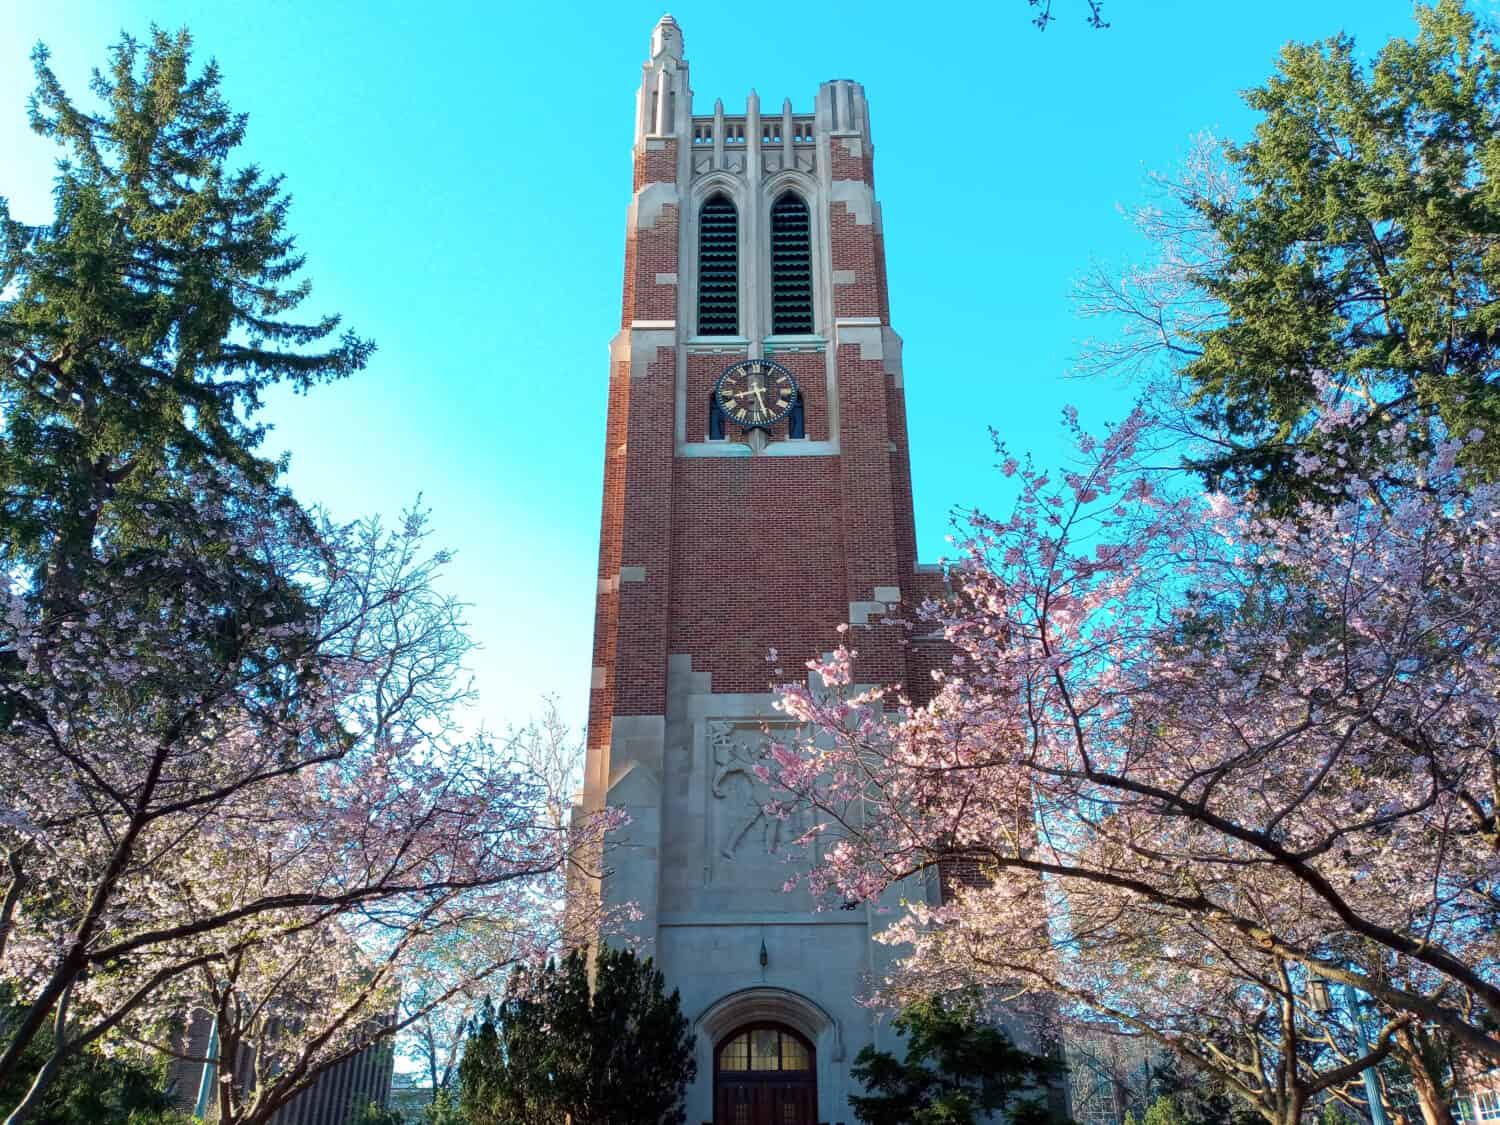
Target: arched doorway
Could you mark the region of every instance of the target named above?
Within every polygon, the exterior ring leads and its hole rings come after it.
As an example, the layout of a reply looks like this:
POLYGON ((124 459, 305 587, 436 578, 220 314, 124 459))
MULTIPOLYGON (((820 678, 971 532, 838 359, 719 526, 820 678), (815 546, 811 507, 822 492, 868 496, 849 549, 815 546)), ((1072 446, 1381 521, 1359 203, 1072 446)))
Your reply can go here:
POLYGON ((815 1125, 817 1110, 815 1047, 799 1033, 782 1024, 765 1022, 740 1026, 717 1045, 714 1056, 714 1089, 715 1125, 815 1125))

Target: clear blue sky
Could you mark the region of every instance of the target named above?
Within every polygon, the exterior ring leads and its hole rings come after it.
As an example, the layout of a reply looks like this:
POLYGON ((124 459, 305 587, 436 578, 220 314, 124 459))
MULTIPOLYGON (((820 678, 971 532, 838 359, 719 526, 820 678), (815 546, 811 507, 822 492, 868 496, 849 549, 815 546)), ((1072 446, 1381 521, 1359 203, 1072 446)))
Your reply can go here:
MULTIPOLYGON (((45 220, 54 151, 25 127, 31 45, 45 40, 59 76, 78 94, 118 31, 189 25, 202 58, 218 57, 231 103, 251 116, 245 157, 286 175, 318 310, 337 310, 380 345, 369 371, 347 383, 271 402, 272 449, 290 451, 295 489, 344 517, 397 511, 420 491, 434 511, 438 539, 459 552, 448 586, 470 603, 483 716, 493 727, 524 719, 549 692, 581 723, 589 673, 609 341, 618 323, 635 86, 660 7, 615 1, 569 4, 128 0, 0 0, 0 189, 20 219, 45 220)), ((1349 31, 1367 51, 1413 27, 1408 0, 1106 0, 1107 32, 1083 26, 1084 0, 1054 0, 1059 22, 1039 35, 1022 0, 936 6, 894 2, 732 5, 696 1, 672 5, 685 36, 698 112, 741 109, 752 86, 766 105, 810 110, 818 81, 845 76, 866 84, 886 231, 893 323, 903 337, 918 529, 924 560, 940 556, 952 506, 994 503, 1000 495, 985 427, 994 424, 1015 448, 1056 459, 1060 406, 1075 401, 1092 424, 1124 411, 1118 389, 1065 379, 1078 340, 1096 329, 1076 319, 1066 294, 1091 259, 1122 263, 1140 251, 1120 211, 1144 200, 1146 173, 1173 167, 1199 130, 1243 138, 1254 123, 1237 94, 1270 74, 1280 43, 1349 31)))

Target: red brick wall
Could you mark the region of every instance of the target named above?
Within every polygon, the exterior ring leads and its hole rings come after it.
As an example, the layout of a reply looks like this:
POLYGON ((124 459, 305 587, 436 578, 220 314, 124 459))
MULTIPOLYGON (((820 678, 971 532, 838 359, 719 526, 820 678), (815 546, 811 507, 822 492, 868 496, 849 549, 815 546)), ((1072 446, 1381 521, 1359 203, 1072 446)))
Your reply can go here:
MULTIPOLYGON (((674 320, 677 312, 677 284, 658 284, 657 274, 666 273, 675 274, 678 266, 678 208, 670 204, 662 208, 653 225, 640 231, 633 241, 634 253, 628 253, 628 268, 633 270, 634 280, 629 289, 634 320, 674 320)), ((623 326, 629 326, 630 320, 626 319, 623 326)))
POLYGON ((861 148, 861 155, 855 156, 850 154, 851 138, 834 138, 830 145, 830 157, 831 179, 835 181, 844 180, 855 180, 874 186, 873 167, 873 147, 866 141, 854 139, 852 143, 861 148))
POLYGON ((607 749, 610 742, 614 677, 615 647, 619 614, 618 592, 613 587, 613 580, 619 574, 625 475, 624 443, 626 438, 630 383, 628 362, 616 362, 612 367, 608 400, 604 462, 604 479, 598 579, 605 584, 597 594, 592 668, 603 669, 603 682, 592 683, 587 731, 591 773, 598 750, 607 749))
POLYGON ((647 183, 671 183, 676 181, 677 142, 674 137, 650 141, 650 145, 658 145, 662 147, 643 147, 636 150, 634 157, 633 191, 638 191, 647 183))
POLYGON ((772 358, 792 372, 803 395, 806 436, 809 440, 825 441, 830 439, 829 409, 827 387, 827 359, 824 351, 775 353, 772 358))
MULTIPOLYGON (((627 230, 621 324, 627 328, 633 320, 675 320, 677 305, 677 286, 656 284, 656 276, 661 273, 676 273, 678 266, 678 207, 669 205, 662 209, 652 226, 640 231, 627 230)), ((676 175, 676 140, 669 139, 661 142, 666 147, 653 151, 636 151, 634 167, 634 192, 651 183, 674 183, 676 175)))
MULTIPOLYGON (((670 477, 673 454, 675 354, 672 348, 659 349, 643 377, 632 378, 628 360, 612 365, 606 431, 599 579, 603 585, 597 596, 592 667, 603 672, 591 689, 588 729, 590 782, 604 783, 614 714, 661 714, 665 708, 666 633, 663 619, 670 585, 670 477), (646 567, 646 582, 619 583, 620 570, 629 565, 646 567), (657 623, 656 627, 637 627, 637 620, 657 623)), ((664 206, 651 227, 627 230, 622 301, 622 328, 638 320, 674 320, 676 313, 676 286, 656 284, 657 273, 676 273, 678 260, 678 208, 664 206)), ((676 176, 676 141, 670 139, 657 148, 636 151, 632 187, 637 192, 650 183, 674 183, 676 176)))
POLYGON ((854 271, 855 282, 834 285, 834 312, 837 317, 876 317, 882 314, 881 291, 883 284, 878 275, 873 222, 860 224, 845 203, 838 202, 831 205, 829 220, 832 269, 854 271))
POLYGON ((785 674, 795 679, 805 661, 833 647, 836 626, 847 617, 838 459, 834 457, 759 457, 679 459, 674 475, 673 582, 671 604, 671 652, 692 654, 694 670, 711 672, 714 692, 764 692, 777 677, 766 658, 768 648, 777 647, 785 674))
MULTIPOLYGON (((887 416, 886 375, 882 359, 862 359, 862 347, 856 344, 839 347, 837 362, 841 428, 841 482, 845 545, 845 578, 849 601, 873 601, 874 587, 901 585, 889 446, 890 423, 887 416)), ((904 639, 898 627, 877 625, 858 631, 854 639, 860 655, 856 670, 861 681, 893 684, 906 678, 904 639)))
POLYGON ((644 376, 636 372, 629 395, 620 559, 622 568, 644 567, 645 581, 621 581, 618 594, 619 608, 613 688, 613 715, 661 715, 665 713, 669 594, 671 583, 670 550, 673 515, 672 476, 674 457, 675 379, 675 348, 659 347, 644 376))
POLYGON ((727 367, 746 358, 748 353, 743 347, 737 350, 710 353, 690 352, 687 357, 687 396, 686 441, 697 442, 707 439, 709 397, 721 373, 727 367))
POLYGON ((909 597, 915 593, 916 546, 912 491, 904 398, 904 393, 894 377, 887 377, 885 384, 890 450, 889 454, 896 546, 900 577, 899 583, 904 595, 909 597))

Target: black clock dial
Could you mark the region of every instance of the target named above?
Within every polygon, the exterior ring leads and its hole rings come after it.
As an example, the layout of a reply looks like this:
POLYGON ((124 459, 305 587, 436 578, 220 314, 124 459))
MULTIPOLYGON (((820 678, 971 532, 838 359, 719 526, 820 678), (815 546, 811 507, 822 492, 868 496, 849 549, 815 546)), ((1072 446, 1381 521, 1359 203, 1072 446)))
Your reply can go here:
POLYGON ((722 373, 715 388, 715 401, 726 418, 745 428, 768 428, 789 414, 796 402, 798 390, 794 377, 787 369, 772 361, 763 359, 749 359, 733 365, 722 373))

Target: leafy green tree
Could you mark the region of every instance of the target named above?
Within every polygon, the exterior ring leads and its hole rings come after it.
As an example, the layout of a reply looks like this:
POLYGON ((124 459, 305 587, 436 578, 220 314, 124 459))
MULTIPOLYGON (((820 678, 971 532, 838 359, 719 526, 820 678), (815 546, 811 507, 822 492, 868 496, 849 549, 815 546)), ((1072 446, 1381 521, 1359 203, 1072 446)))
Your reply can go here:
POLYGON ((361 1106, 356 1106, 351 1113, 348 1125, 405 1125, 405 1118, 401 1113, 393 1109, 389 1109, 372 1100, 361 1106))
POLYGON ((529 1055, 524 1049, 507 1052, 503 1051, 494 1006, 486 1000, 476 1026, 465 1047, 459 1070, 460 1108, 467 1125, 503 1125, 507 1122, 523 1123, 535 1119, 527 1102, 528 1088, 535 1084, 539 1076, 521 1072, 529 1055))
MULTIPOLYGON (((107 1056, 93 1048, 71 1056, 58 1069, 57 1077, 29 1119, 36 1125, 75 1125, 84 1121, 93 1125, 171 1125, 188 1119, 171 1111, 161 1067, 148 1065, 127 1056, 107 1056)), ((31 1042, 23 1056, 27 1068, 0 1084, 0 1117, 15 1107, 22 1099, 30 1084, 29 1070, 39 1068, 53 1050, 49 1035, 44 1035, 31 1042)), ((0 1007, 0 1027, 13 1020, 19 1012, 14 1005, 0 1007)))
POLYGON ((685 1118, 681 1095, 696 1073, 691 1034, 676 991, 666 994, 663 977, 649 958, 640 959, 632 951, 603 948, 596 955, 592 988, 587 957, 578 950, 537 970, 516 970, 500 1005, 486 1010, 468 1044, 460 1070, 461 1105, 469 1125, 545 1125, 567 1117, 576 1125, 679 1125, 685 1118))
POLYGON ((951 1007, 936 997, 906 1007, 892 1025, 908 1038, 905 1061, 869 1045, 859 1053, 850 1072, 871 1092, 848 1099, 855 1116, 866 1125, 971 1125, 996 1113, 1012 1125, 1039 1125, 1056 1120, 1047 1105, 1047 1085, 1060 1077, 1062 1067, 1055 1061, 1021 1049, 999 1028, 979 1023, 968 1009, 951 1007))
POLYGON ((425 1108, 421 1119, 422 1125, 469 1125, 469 1119, 462 1109, 458 1097, 448 1089, 438 1089, 432 1102, 425 1108))
POLYGON ((1184 1111, 1173 1098, 1167 1095, 1159 1095, 1146 1110, 1142 1119, 1142 1125, 1191 1125, 1184 1111))
POLYGON ((1500 471, 1500 307, 1494 284, 1500 264, 1500 52, 1494 27, 1456 0, 1417 7, 1415 38, 1391 40, 1368 62, 1349 36, 1284 47, 1275 75, 1245 98, 1261 119, 1250 141, 1191 156, 1185 175, 1167 186, 1169 206, 1143 211, 1142 224, 1161 251, 1154 266, 1118 280, 1096 277, 1082 286, 1086 311, 1124 316, 1121 337, 1102 346, 1088 366, 1128 366, 1159 358, 1182 379, 1185 426, 1204 440, 1191 461, 1212 484, 1283 513, 1304 499, 1327 503, 1355 475, 1379 484, 1379 467, 1394 457, 1451 438, 1471 440, 1464 454, 1470 467, 1493 479, 1500 471))

